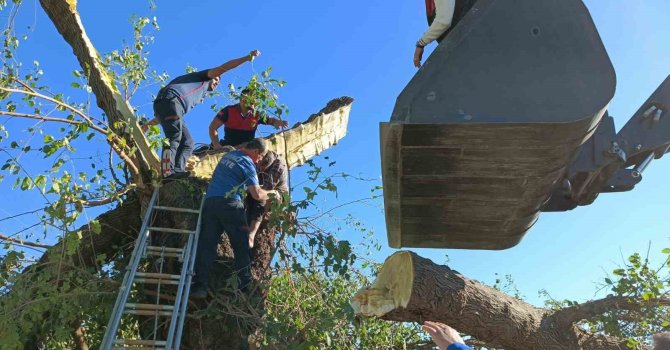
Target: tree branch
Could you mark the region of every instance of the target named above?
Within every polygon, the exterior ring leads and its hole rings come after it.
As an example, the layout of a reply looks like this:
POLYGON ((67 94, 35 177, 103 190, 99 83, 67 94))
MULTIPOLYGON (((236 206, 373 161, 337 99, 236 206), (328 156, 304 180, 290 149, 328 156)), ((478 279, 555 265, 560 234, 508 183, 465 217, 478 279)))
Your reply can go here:
MULTIPOLYGON (((386 320, 408 322, 421 322, 431 320, 448 324, 457 330, 488 344, 488 348, 500 348, 510 350, 577 350, 581 349, 600 350, 621 350, 628 349, 626 339, 589 332, 571 323, 567 324, 558 322, 551 311, 539 308, 475 281, 469 279, 446 266, 436 264, 411 252, 401 251, 390 256, 383 265, 373 285, 363 289, 355 295, 351 303, 356 314, 367 316, 376 316, 386 320)), ((648 349, 644 345, 639 349, 648 349)))
POLYGON ((31 114, 20 113, 5 111, 0 110, 0 115, 7 115, 7 116, 24 118, 33 119, 49 122, 60 122, 75 125, 80 125, 84 124, 88 125, 88 123, 86 122, 79 121, 62 118, 47 117, 31 114))
MULTIPOLYGON (((99 127, 93 122, 92 118, 76 108, 72 106, 67 103, 63 102, 42 94, 38 93, 31 89, 27 91, 27 90, 14 89, 10 88, 0 87, 0 90, 7 92, 23 93, 29 95, 43 99, 53 103, 69 110, 78 115, 82 118, 88 122, 91 127, 97 130, 104 130, 99 127)), ((24 86, 26 86, 23 82, 16 80, 17 81, 24 86)), ((102 131, 100 132, 107 133, 106 131, 102 131)))
POLYGON ((19 239, 4 235, 0 233, 0 239, 6 241, 14 243, 19 245, 33 247, 46 249, 51 248, 51 247, 52 246, 39 243, 27 241, 20 239, 19 239))
POLYGON ((85 207, 94 207, 108 204, 113 202, 119 198, 120 196, 124 195, 130 191, 135 189, 137 187, 134 183, 121 189, 105 198, 94 200, 87 200, 75 199, 70 202, 76 202, 81 204, 85 207))
POLYGON ((583 320, 587 320, 611 311, 620 310, 638 311, 644 307, 670 306, 670 299, 666 298, 657 298, 646 301, 626 297, 612 296, 606 298, 590 301, 558 310, 553 315, 561 324, 571 324, 583 320))
POLYGON ((77 125, 84 124, 106 136, 107 141, 111 147, 129 166, 134 176, 140 175, 137 167, 133 162, 124 149, 119 145, 121 140, 116 134, 112 133, 112 138, 108 137, 110 134, 110 130, 101 128, 94 123, 92 119, 77 109, 65 103, 56 100, 41 94, 23 90, 12 89, 0 87, 1 91, 23 93, 45 99, 64 107, 67 108, 83 118, 85 122, 59 118, 47 117, 31 114, 18 113, 5 111, 0 111, 0 115, 4 115, 47 121, 59 122, 77 125))

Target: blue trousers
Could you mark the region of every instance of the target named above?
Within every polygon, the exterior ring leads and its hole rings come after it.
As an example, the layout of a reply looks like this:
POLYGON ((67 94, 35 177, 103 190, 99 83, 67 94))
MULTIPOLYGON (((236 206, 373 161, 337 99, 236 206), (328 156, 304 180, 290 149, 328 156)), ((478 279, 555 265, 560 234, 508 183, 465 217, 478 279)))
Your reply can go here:
POLYGON ((234 254, 235 266, 239 280, 239 286, 242 291, 248 291, 251 275, 250 267, 251 257, 251 252, 248 241, 249 237, 249 228, 247 222, 245 210, 242 202, 222 197, 211 197, 206 199, 203 207, 201 229, 196 256, 194 282, 204 287, 208 286, 211 267, 216 258, 217 247, 221 234, 225 231, 229 238, 234 254))

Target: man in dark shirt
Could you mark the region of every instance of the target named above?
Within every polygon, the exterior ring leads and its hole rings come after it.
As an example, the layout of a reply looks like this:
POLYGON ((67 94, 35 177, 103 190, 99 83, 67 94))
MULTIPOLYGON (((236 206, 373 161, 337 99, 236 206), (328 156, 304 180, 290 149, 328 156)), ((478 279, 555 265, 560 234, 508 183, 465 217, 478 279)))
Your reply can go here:
POLYGON ((272 125, 276 128, 284 127, 288 126, 288 122, 259 113, 254 111, 255 107, 253 102, 249 97, 249 90, 245 89, 241 92, 240 99, 240 103, 227 106, 220 110, 209 125, 209 135, 214 149, 219 150, 225 145, 236 146, 254 139, 258 124, 272 125), (219 138, 218 129, 224 124, 224 138, 220 142, 219 138))
POLYGON ((163 176, 171 178, 180 178, 190 175, 185 169, 185 165, 193 150, 193 140, 183 118, 194 106, 202 102, 208 91, 213 91, 218 85, 222 74, 260 55, 259 50, 253 50, 246 56, 231 60, 217 67, 180 76, 174 79, 166 86, 160 89, 153 104, 155 117, 142 127, 145 132, 149 125, 154 125, 160 123, 166 136, 169 140, 170 146, 164 149, 163 162, 163 176))

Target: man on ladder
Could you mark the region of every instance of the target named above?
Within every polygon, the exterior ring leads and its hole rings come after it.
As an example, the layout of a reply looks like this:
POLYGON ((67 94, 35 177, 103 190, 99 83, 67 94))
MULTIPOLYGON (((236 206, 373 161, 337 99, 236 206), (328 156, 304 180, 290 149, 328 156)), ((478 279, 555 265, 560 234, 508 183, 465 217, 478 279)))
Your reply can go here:
POLYGON ((258 138, 250 141, 239 149, 225 154, 219 162, 213 174, 205 196, 205 201, 202 213, 202 228, 196 255, 194 284, 190 294, 192 298, 197 299, 206 297, 208 288, 211 266, 215 259, 218 241, 221 233, 225 231, 228 235, 235 257, 235 264, 239 280, 239 289, 248 293, 251 276, 250 267, 251 257, 249 243, 249 228, 243 201, 247 191, 256 201, 266 201, 278 193, 274 190, 266 191, 260 187, 255 164, 258 164, 267 152, 267 142, 263 139, 258 138))

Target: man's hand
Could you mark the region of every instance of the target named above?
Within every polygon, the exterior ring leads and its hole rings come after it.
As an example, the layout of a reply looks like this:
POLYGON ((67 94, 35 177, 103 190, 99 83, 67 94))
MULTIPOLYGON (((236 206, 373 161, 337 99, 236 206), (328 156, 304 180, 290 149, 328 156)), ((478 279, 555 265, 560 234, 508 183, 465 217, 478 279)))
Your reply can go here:
POLYGON ((288 127, 288 121, 282 120, 277 119, 277 120, 274 125, 277 129, 278 128, 288 127))
POLYGON ((280 193, 276 190, 270 190, 269 189, 268 194, 269 199, 274 200, 280 198, 280 193))
POLYGON ((145 133, 148 131, 149 127, 149 125, 147 124, 142 124, 141 127, 142 132, 145 133))
POLYGON ((426 321, 423 325, 423 329, 428 332, 431 337, 440 350, 446 350, 448 346, 454 343, 464 343, 462 338, 457 331, 447 325, 438 322, 426 321))
POLYGON ((248 58, 249 61, 253 61, 255 57, 257 57, 261 54, 259 50, 254 50, 249 53, 248 58))
POLYGON ((218 142, 216 142, 212 144, 212 148, 215 150, 220 150, 224 147, 218 142))
POLYGON ((416 68, 420 68, 421 67, 421 63, 424 50, 424 48, 422 47, 416 46, 414 56, 414 65, 416 68))

